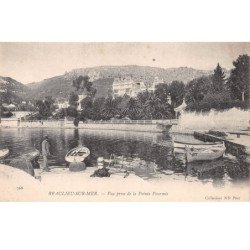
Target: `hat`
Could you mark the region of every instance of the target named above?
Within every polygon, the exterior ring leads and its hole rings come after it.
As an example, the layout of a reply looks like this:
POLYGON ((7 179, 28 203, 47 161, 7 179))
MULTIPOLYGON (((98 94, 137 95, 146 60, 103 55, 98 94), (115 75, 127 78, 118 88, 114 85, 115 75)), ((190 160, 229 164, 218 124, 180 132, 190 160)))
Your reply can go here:
POLYGON ((42 138, 46 139, 49 139, 48 135, 46 135, 42 138))

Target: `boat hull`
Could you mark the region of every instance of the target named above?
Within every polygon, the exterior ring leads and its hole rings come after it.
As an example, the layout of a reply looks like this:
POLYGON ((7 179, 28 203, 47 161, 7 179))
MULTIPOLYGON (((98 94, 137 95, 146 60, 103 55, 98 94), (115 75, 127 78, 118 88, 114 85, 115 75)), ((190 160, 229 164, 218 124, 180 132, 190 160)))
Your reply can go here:
POLYGON ((225 147, 220 148, 204 149, 198 150, 192 149, 188 147, 186 147, 186 156, 187 162, 202 161, 209 161, 217 159, 221 157, 222 157, 225 152, 225 147))
POLYGON ((83 162, 85 159, 90 153, 89 149, 85 147, 76 147, 69 151, 65 157, 65 160, 69 163, 79 162, 83 162))
POLYGON ((193 143, 181 142, 176 141, 172 142, 174 143, 174 148, 177 148, 185 150, 185 148, 186 146, 191 147, 196 149, 203 148, 220 147, 224 147, 224 143, 220 142, 216 143, 203 143, 201 144, 197 143, 193 143))

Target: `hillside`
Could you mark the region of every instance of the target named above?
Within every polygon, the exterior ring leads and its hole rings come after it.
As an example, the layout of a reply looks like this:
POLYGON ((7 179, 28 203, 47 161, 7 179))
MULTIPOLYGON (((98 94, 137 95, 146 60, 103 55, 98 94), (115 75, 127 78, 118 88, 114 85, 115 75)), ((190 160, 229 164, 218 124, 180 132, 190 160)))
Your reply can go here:
POLYGON ((8 90, 14 92, 12 93, 25 92, 28 88, 28 87, 21 83, 9 77, 4 77, 0 76, 0 90, 8 90))
POLYGON ((29 90, 29 88, 23 84, 9 77, 4 77, 0 76, 0 100, 3 102, 10 103, 12 102, 17 103, 21 101, 25 96, 29 90))
POLYGON ((208 75, 212 73, 212 71, 201 70, 197 70, 192 68, 183 67, 179 68, 170 68, 166 69, 154 67, 142 66, 128 65, 130 66, 103 66, 88 68, 77 69, 67 72, 63 75, 54 77, 40 81, 42 82, 31 83, 27 85, 30 89, 27 93, 27 98, 32 99, 36 98, 37 99, 45 97, 47 95, 51 95, 55 98, 60 97, 67 98, 69 94, 73 89, 71 85, 72 81, 76 76, 83 75, 89 75, 93 80, 93 85, 97 90, 97 96, 107 96, 108 91, 112 88, 112 85, 114 78, 121 77, 125 77, 130 76, 136 81, 152 82, 155 76, 163 79, 165 83, 170 83, 174 80, 182 81, 185 83, 195 78, 200 77, 204 75, 208 75))

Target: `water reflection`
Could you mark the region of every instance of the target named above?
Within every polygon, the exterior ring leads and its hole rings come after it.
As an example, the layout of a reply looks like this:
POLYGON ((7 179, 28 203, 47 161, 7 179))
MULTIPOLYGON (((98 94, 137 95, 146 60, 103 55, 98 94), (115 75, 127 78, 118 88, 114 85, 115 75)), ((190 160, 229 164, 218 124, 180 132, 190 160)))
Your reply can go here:
POLYGON ((159 179, 167 177, 173 180, 177 180, 181 179, 191 182, 212 183, 215 187, 220 187, 224 186, 228 183, 237 183, 241 181, 245 181, 249 182, 249 166, 241 160, 229 155, 220 160, 209 162, 196 162, 186 164, 185 155, 183 152, 174 152, 172 145, 172 139, 169 134, 134 132, 85 130, 69 129, 24 129, 0 129, 0 148, 8 147, 11 153, 6 160, 6 164, 15 157, 19 156, 35 147, 39 149, 44 135, 48 135, 50 138, 52 156, 49 160, 49 165, 66 166, 65 157, 66 153, 72 148, 77 146, 80 142, 84 145, 89 148, 91 153, 87 161, 87 166, 96 166, 97 158, 101 156, 108 160, 112 154, 118 157, 122 157, 122 169, 132 171, 137 175, 146 180, 159 179))

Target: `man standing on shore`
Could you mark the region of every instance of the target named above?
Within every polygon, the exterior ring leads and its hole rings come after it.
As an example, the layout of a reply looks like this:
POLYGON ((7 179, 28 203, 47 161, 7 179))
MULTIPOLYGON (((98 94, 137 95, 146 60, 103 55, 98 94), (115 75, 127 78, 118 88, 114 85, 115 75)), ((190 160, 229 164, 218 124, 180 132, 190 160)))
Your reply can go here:
POLYGON ((49 139, 47 135, 45 136, 44 137, 44 138, 42 142, 42 148, 43 164, 43 171, 49 172, 47 171, 49 171, 48 164, 48 157, 50 154, 50 145, 48 139, 49 139))

